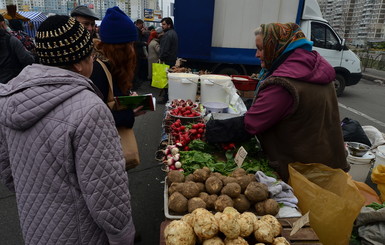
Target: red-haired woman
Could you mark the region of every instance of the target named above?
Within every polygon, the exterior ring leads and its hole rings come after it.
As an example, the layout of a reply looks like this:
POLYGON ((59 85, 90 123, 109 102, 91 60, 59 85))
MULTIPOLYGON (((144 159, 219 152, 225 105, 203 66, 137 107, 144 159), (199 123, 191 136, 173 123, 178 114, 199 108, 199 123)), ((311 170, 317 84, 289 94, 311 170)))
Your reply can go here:
POLYGON ((151 31, 148 41, 148 78, 151 82, 152 78, 152 65, 153 63, 157 63, 159 60, 159 55, 160 47, 159 40, 159 36, 157 31, 153 30, 154 31, 151 31))
MULTIPOLYGON (((136 61, 136 57, 134 44, 138 37, 137 31, 135 26, 129 17, 117 7, 107 9, 106 15, 101 23, 99 32, 100 40, 94 40, 94 45, 97 57, 101 60, 111 73, 113 82, 113 92, 114 96, 131 95, 132 81, 135 73, 136 61)), ((102 66, 99 62, 95 61, 94 64, 93 72, 90 78, 103 95, 104 102, 108 103, 109 84, 107 76, 102 66)), ((140 111, 141 107, 132 110, 130 109, 117 111, 111 110, 115 120, 116 127, 122 127, 132 128, 135 120, 135 116, 145 113, 140 111)))

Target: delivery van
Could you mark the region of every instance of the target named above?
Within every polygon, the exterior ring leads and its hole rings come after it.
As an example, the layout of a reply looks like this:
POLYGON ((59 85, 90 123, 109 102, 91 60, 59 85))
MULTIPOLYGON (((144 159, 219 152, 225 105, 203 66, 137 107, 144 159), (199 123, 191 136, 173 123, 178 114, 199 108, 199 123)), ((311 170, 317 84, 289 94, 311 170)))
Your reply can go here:
POLYGON ((357 84, 362 76, 360 58, 345 46, 345 40, 339 36, 322 16, 317 0, 193 0, 175 0, 174 8, 174 25, 179 37, 178 57, 186 60, 186 66, 196 69, 206 69, 213 73, 218 74, 250 75, 259 71, 260 60, 255 57, 256 52, 254 30, 263 23, 280 22, 294 22, 300 25, 307 38, 314 42, 313 49, 319 52, 334 68, 337 74, 335 84, 337 95, 341 95, 346 86, 357 84))

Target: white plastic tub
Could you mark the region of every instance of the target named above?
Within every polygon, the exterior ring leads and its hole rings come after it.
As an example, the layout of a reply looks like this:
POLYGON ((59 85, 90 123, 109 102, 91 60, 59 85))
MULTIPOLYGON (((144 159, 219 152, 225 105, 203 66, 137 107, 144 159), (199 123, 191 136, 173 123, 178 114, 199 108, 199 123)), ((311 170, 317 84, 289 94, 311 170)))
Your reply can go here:
POLYGON ((187 73, 169 73, 168 76, 168 84, 169 100, 171 101, 175 99, 180 99, 187 100, 189 99, 195 102, 196 100, 197 88, 198 90, 199 75, 187 73))
POLYGON ((385 165, 385 145, 382 145, 377 147, 376 156, 375 162, 373 167, 375 167, 380 164, 385 165))
POLYGON ((374 160, 375 156, 372 152, 368 151, 364 156, 360 157, 356 157, 349 154, 347 158, 347 160, 350 164, 351 168, 349 172, 353 179, 354 180, 361 182, 365 182, 369 172, 372 165, 372 161, 374 160))
POLYGON ((232 83, 231 77, 224 75, 201 75, 200 78, 201 88, 200 92, 201 94, 200 101, 202 104, 208 102, 221 102, 227 104, 229 104, 230 96, 227 91, 225 87, 232 83))

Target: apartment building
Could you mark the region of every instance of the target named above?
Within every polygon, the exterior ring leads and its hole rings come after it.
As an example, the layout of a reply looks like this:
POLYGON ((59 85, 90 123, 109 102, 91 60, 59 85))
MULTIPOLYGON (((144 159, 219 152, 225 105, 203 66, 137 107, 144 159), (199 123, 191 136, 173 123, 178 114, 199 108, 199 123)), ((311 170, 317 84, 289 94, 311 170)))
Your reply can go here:
POLYGON ((86 5, 94 11, 100 19, 102 19, 107 9, 114 6, 118 6, 134 20, 139 18, 143 19, 144 15, 144 8, 159 9, 159 5, 158 0, 0 0, 0 10, 3 9, 4 10, 8 4, 16 4, 19 11, 33 11, 42 12, 46 14, 69 14, 73 8, 79 5, 86 5))
POLYGON ((385 27, 384 23, 385 19, 385 0, 318 0, 321 10, 325 19, 329 21, 341 37, 345 38, 347 43, 353 45, 365 45, 369 41, 385 40, 385 27))

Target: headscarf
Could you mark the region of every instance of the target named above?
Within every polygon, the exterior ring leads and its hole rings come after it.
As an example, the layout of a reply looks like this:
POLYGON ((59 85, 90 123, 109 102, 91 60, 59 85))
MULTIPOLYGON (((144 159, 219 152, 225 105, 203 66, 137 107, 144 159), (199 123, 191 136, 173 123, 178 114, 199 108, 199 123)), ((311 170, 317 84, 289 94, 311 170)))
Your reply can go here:
POLYGON ((147 43, 149 44, 150 43, 152 39, 157 38, 158 38, 158 34, 157 31, 153 30, 150 32, 150 33, 147 43))
POLYGON ((263 37, 263 44, 265 68, 261 70, 260 75, 260 80, 262 80, 269 76, 273 70, 272 71, 272 67, 277 68, 276 63, 277 61, 283 62, 280 59, 283 55, 297 48, 302 48, 311 52, 313 43, 307 39, 301 29, 297 24, 293 23, 270 23, 268 24, 261 24, 262 31, 263 37))

